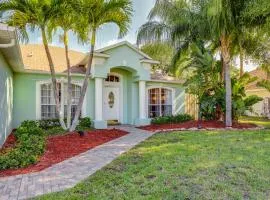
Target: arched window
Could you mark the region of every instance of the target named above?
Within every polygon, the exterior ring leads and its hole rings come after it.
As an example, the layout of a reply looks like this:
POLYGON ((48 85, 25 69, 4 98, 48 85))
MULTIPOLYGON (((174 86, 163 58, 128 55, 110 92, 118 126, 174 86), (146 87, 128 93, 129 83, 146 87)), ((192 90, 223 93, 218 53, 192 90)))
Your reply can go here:
MULTIPOLYGON (((41 90, 40 94, 41 94, 40 98, 41 106, 41 110, 40 108, 41 114, 41 119, 53 119, 57 118, 56 105, 54 98, 53 92, 52 85, 51 83, 44 83, 46 84, 42 84, 40 88, 41 90)), ((58 92, 59 96, 59 100, 62 105, 64 105, 64 116, 66 119, 67 115, 67 97, 68 91, 67 84, 65 83, 60 83, 59 81, 58 86, 59 90, 58 92)), ((77 84, 72 84, 71 103, 72 104, 71 109, 71 114, 72 118, 74 117, 76 109, 76 107, 78 103, 81 92, 81 86, 75 85, 77 84)))
POLYGON ((120 80, 118 76, 113 75, 109 75, 105 81, 108 82, 117 82, 115 83, 120 82, 120 80))
POLYGON ((172 91, 168 89, 162 88, 154 88, 148 90, 148 112, 149 118, 153 118, 161 116, 168 116, 172 115, 172 91))

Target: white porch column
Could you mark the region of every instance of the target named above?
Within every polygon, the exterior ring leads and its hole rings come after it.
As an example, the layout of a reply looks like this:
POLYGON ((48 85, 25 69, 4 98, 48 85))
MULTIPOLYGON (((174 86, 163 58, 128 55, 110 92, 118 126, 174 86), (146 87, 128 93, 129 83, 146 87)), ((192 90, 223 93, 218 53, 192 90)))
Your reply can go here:
POLYGON ((146 82, 144 81, 139 81, 139 115, 140 119, 146 119, 146 82))
POLYGON ((102 121, 103 119, 103 79, 101 78, 95 78, 95 120, 98 121, 102 121))
POLYGON ((94 127, 97 129, 102 129, 107 128, 107 122, 103 120, 103 78, 101 78, 97 77, 96 79, 95 77, 95 114, 94 127))

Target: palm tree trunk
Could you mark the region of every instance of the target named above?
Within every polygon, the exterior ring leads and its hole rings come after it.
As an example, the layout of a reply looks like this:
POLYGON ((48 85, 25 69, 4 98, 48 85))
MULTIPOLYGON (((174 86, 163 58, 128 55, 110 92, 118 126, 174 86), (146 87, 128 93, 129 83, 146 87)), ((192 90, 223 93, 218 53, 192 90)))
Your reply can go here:
POLYGON ((92 63, 94 55, 94 50, 96 38, 96 32, 95 28, 92 32, 91 44, 90 49, 90 53, 89 57, 88 66, 86 72, 85 78, 83 84, 79 101, 77 106, 76 109, 75 115, 73 120, 72 125, 70 129, 70 131, 74 131, 78 123, 78 121, 81 111, 83 103, 86 93, 89 81, 90 73, 91 73, 92 63))
POLYGON ((71 76, 71 71, 70 61, 68 53, 68 38, 67 31, 64 31, 64 37, 65 53, 67 65, 67 89, 68 87, 67 96, 67 129, 69 129, 71 125, 71 103, 72 93, 71 76))
POLYGON ((63 129, 66 129, 66 125, 65 125, 63 117, 63 113, 61 111, 61 107, 59 99, 59 89, 57 83, 55 71, 53 61, 50 52, 46 35, 45 30, 44 28, 41 29, 42 35, 42 37, 43 43, 47 57, 48 60, 51 73, 52 84, 53 88, 53 92, 56 105, 56 111, 59 118, 60 123, 63 129))
POLYGON ((244 73, 244 57, 243 50, 241 44, 239 44, 239 50, 240 64, 240 77, 242 77, 244 73))
POLYGON ((224 60, 222 54, 220 55, 221 57, 221 64, 222 68, 220 74, 220 78, 222 83, 224 80, 224 60))
POLYGON ((224 62, 225 81, 226 97, 225 96, 226 102, 226 117, 225 115, 226 120, 225 121, 226 127, 232 127, 232 90, 231 85, 230 66, 230 58, 229 47, 230 43, 229 38, 224 35, 221 38, 221 51, 224 62))

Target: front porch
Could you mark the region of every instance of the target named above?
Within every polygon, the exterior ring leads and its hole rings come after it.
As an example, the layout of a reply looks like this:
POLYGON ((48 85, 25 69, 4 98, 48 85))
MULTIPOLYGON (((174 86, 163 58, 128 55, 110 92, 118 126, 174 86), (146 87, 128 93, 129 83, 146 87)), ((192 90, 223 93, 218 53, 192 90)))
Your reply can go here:
POLYGON ((123 67, 112 67, 106 77, 95 77, 95 106, 94 128, 99 129, 105 129, 108 125, 108 121, 112 121, 117 122, 120 124, 129 124, 138 126, 147 125, 150 123, 150 119, 148 119, 147 111, 146 98, 147 93, 146 88, 146 80, 138 80, 138 77, 136 71, 129 68, 123 67))

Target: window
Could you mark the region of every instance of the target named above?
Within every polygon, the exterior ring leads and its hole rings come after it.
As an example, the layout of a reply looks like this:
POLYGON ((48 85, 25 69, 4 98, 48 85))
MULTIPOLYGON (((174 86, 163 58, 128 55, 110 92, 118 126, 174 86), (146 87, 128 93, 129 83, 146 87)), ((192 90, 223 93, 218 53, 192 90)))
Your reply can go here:
MULTIPOLYGON (((71 115, 72 119, 74 118, 76 110, 76 108, 78 104, 81 92, 81 87, 77 85, 73 84, 72 85, 72 91, 71 95, 72 93, 71 100, 71 115)), ((67 95, 65 95, 64 108, 65 106, 64 115, 66 119, 67 116, 67 95)), ((68 89, 67 84, 63 84, 65 85, 65 94, 69 93, 68 92, 68 89)))
POLYGON ((156 88, 152 89, 149 89, 148 92, 148 112, 149 118, 153 118, 161 116, 168 116, 172 115, 172 91, 168 89, 162 88, 156 88))
MULTIPOLYGON (((53 119, 57 118, 56 106, 53 93, 52 84, 48 83, 49 84, 42 84, 41 87, 41 119, 53 119)), ((73 84, 72 85, 72 91, 71 106, 71 114, 72 118, 74 118, 76 107, 78 103, 81 92, 81 87, 77 85, 73 84)), ((64 116, 66 119, 67 115, 67 94, 68 90, 67 85, 66 83, 58 83, 59 93, 59 101, 62 102, 63 100, 64 108, 64 116), (62 90, 63 91, 65 95, 62 94, 62 90), (61 97, 65 96, 64 97, 64 98, 61 97)))
MULTIPOLYGON (((41 119, 50 119, 57 118, 56 113, 56 106, 53 93, 52 84, 44 84, 42 85, 41 86, 41 119)), ((60 84, 58 85, 59 91, 59 98, 60 96, 61 86, 60 84)))
POLYGON ((109 75, 105 81, 108 82, 120 82, 119 77, 114 75, 109 75))

